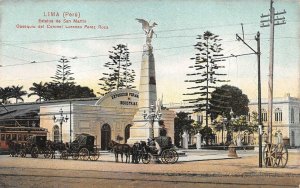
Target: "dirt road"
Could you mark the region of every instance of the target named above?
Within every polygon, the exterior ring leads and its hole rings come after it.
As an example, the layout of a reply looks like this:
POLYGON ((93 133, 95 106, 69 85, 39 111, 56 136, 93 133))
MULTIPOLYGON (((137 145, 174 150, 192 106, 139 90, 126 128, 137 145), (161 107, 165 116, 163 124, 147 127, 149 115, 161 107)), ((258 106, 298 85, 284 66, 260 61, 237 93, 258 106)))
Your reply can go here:
POLYGON ((289 162, 287 168, 258 168, 257 163, 257 156, 253 156, 234 159, 198 161, 194 162, 183 162, 171 165, 161 164, 146 164, 116 163, 111 161, 111 155, 101 156, 97 162, 86 161, 63 160, 57 159, 53 160, 40 158, 36 159, 28 158, 14 158, 6 156, 0 156, 0 187, 144 187, 227 187, 299 187, 300 181, 300 153, 294 153, 289 155, 289 162))

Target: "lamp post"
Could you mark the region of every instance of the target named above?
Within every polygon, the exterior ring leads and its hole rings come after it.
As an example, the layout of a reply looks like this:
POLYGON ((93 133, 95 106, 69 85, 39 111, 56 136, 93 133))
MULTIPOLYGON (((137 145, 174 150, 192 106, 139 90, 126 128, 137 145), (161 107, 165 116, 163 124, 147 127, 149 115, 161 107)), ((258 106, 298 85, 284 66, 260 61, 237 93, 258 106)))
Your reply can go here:
POLYGON ((144 119, 146 120, 147 119, 150 121, 151 125, 151 134, 150 136, 152 137, 150 137, 153 141, 154 137, 154 125, 155 119, 160 120, 162 115, 160 112, 155 112, 154 110, 154 106, 155 105, 151 104, 150 109, 150 111, 148 115, 144 109, 143 115, 142 113, 144 119))
POLYGON ((53 121, 55 122, 59 122, 60 126, 60 132, 61 144, 62 142, 62 126, 63 122, 67 122, 69 118, 68 119, 67 114, 64 118, 63 114, 63 110, 61 109, 60 108, 59 115, 61 116, 57 117, 54 115, 53 117, 53 121))

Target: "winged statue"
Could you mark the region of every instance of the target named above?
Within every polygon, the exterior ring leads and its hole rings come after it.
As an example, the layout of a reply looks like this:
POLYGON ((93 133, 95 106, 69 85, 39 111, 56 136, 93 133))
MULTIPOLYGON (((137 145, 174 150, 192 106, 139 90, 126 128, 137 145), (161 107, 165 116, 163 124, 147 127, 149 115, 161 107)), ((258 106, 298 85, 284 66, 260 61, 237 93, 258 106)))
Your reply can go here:
POLYGON ((157 25, 158 25, 157 23, 153 22, 151 26, 149 23, 149 22, 143 19, 140 19, 136 18, 136 20, 140 23, 142 23, 142 29, 144 30, 147 37, 147 44, 151 45, 149 44, 151 44, 151 40, 153 36, 154 33, 156 35, 153 30, 153 28, 157 25))

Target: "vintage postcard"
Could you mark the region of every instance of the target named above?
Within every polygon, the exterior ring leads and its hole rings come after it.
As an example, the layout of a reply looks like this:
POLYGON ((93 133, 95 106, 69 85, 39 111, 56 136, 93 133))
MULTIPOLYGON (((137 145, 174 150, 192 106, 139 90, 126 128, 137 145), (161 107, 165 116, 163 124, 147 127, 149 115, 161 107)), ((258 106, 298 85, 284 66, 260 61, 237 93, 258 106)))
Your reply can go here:
POLYGON ((300 187, 300 39, 300 2, 296 0, 243 0, 201 0, 155 0, 151 1, 125 0, 76 0, 72 1, 58 0, 1 0, 0 5, 0 187, 171 187, 300 187))

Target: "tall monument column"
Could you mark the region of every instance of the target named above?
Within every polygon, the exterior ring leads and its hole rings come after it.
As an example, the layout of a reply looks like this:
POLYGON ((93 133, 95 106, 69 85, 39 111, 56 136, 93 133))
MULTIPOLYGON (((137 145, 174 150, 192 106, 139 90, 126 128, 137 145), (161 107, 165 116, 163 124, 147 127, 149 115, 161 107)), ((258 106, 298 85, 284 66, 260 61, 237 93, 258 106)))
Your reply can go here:
POLYGON ((152 118, 145 117, 158 111, 159 105, 156 106, 157 102, 156 82, 155 71, 155 61, 153 53, 153 48, 151 42, 154 33, 153 28, 157 25, 155 22, 151 25, 146 21, 142 19, 137 19, 141 24, 142 22, 142 27, 145 32, 146 36, 146 44, 144 44, 141 65, 140 80, 139 89, 139 93, 138 110, 134 117, 133 121, 133 125, 130 129, 130 137, 127 142, 131 144, 141 140, 146 141, 147 139, 152 137, 152 131, 154 132, 154 136, 158 136, 159 125, 158 124, 158 119, 154 118, 150 117, 152 118), (151 109, 151 104, 154 109, 151 109))

